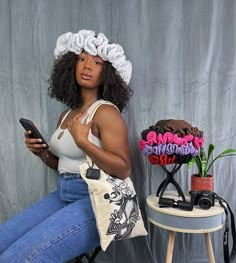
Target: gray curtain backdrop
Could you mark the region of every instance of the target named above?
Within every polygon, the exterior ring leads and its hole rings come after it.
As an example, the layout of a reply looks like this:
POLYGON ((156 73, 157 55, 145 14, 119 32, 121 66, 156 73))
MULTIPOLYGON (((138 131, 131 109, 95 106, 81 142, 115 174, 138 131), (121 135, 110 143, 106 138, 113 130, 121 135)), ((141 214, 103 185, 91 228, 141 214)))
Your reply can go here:
MULTIPOLYGON (((160 183, 165 177, 162 169, 150 165, 138 148, 138 141, 141 137, 140 132, 159 120, 169 118, 184 119, 204 131, 206 142, 216 144, 215 155, 227 148, 236 148, 236 117, 235 112, 236 88, 236 2, 232 0, 112 0, 20 0, 0 0, 0 121, 1 125, 0 134, 0 223, 4 221, 56 188, 56 173, 44 166, 41 161, 31 154, 24 145, 23 129, 19 123, 19 118, 24 117, 34 120, 48 141, 55 128, 59 114, 66 107, 47 96, 48 79, 53 61, 53 53, 57 37, 68 31, 75 32, 81 29, 88 29, 103 33, 114 42, 120 43, 126 51, 128 57, 133 63, 133 73, 131 83, 134 90, 134 94, 124 115, 129 131, 129 137, 132 154, 132 177, 140 200, 140 204, 149 236, 112 243, 106 252, 102 252, 98 257, 98 262, 124 263, 133 262, 148 263, 165 262, 168 232, 149 224, 145 212, 145 198, 156 191, 160 183)), ((208 262, 208 258, 203 234, 185 234, 177 233, 172 262, 208 262)), ((213 171, 215 182, 215 191, 229 202, 234 212, 236 207, 235 182, 236 160, 232 157, 215 162, 213 171)), ((211 234, 216 262, 223 262, 223 229, 211 234)), ((183 165, 175 178, 185 192, 190 189, 190 177, 193 171, 183 165)))

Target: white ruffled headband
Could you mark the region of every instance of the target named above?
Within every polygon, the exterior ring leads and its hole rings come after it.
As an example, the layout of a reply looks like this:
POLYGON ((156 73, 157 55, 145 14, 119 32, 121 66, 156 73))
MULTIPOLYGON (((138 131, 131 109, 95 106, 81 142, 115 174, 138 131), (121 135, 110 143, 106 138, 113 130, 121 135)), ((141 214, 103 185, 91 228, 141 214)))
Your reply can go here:
POLYGON ((117 44, 110 44, 109 41, 103 33, 100 33, 96 36, 94 31, 86 30, 82 30, 75 33, 68 32, 60 36, 57 40, 56 49, 55 47, 54 54, 56 59, 63 55, 69 51, 73 52, 78 55, 84 50, 90 54, 90 55, 97 56, 101 57, 104 61, 109 61, 116 70, 123 80, 128 84, 129 84, 131 76, 132 70, 132 65, 130 61, 126 59, 123 48, 117 44))

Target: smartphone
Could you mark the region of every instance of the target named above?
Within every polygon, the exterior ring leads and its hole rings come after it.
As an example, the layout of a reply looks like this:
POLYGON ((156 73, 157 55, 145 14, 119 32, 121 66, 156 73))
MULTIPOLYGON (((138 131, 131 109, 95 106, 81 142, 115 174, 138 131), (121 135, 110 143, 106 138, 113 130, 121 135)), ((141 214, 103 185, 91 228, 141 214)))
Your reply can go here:
POLYGON ((40 139, 43 141, 40 143, 45 144, 46 144, 46 148, 50 148, 49 147, 47 143, 35 125, 32 121, 27 119, 21 118, 19 121, 26 131, 31 130, 31 132, 30 137, 33 138, 40 139))

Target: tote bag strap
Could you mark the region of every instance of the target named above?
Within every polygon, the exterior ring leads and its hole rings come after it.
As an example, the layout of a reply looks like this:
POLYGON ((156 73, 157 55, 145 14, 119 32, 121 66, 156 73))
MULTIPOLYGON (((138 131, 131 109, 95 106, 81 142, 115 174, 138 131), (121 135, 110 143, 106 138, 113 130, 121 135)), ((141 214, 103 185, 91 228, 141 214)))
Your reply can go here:
POLYGON ((86 124, 93 119, 94 116, 98 108, 102 105, 111 105, 117 109, 119 112, 119 109, 112 103, 108 101, 103 100, 99 100, 97 101, 89 108, 87 117, 86 122, 86 124))
MULTIPOLYGON (((102 105, 110 105, 114 107, 119 111, 119 108, 118 110, 117 106, 112 103, 108 101, 103 100, 99 100, 97 101, 89 108, 87 118, 85 122, 87 124, 88 122, 92 120, 98 108, 102 105)), ((88 137, 89 141, 93 143, 91 131, 91 129, 90 129, 88 137)), ((93 162, 92 162, 91 158, 87 155, 86 156, 88 163, 92 165, 93 162)))

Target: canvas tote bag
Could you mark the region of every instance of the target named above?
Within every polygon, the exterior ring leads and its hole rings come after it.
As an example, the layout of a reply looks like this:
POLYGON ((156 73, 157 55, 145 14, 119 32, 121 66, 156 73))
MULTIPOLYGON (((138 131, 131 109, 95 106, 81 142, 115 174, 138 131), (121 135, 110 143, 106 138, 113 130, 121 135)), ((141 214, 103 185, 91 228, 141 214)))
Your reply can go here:
MULTIPOLYGON (((147 231, 145 229, 136 194, 132 181, 129 177, 123 180, 116 177, 111 176, 100 169, 93 163, 89 156, 85 156, 88 160, 79 167, 81 175, 88 185, 89 192, 92 206, 96 219, 97 228, 100 238, 100 244, 103 251, 105 251, 110 243, 112 241, 147 235, 147 231), (91 166, 94 173, 91 180, 91 166)), ((93 117, 96 111, 101 105, 106 104, 116 106, 109 102, 103 100, 99 100, 90 107, 87 118, 86 123, 93 119, 93 117)), ((92 143, 91 129, 88 138, 92 143)))

